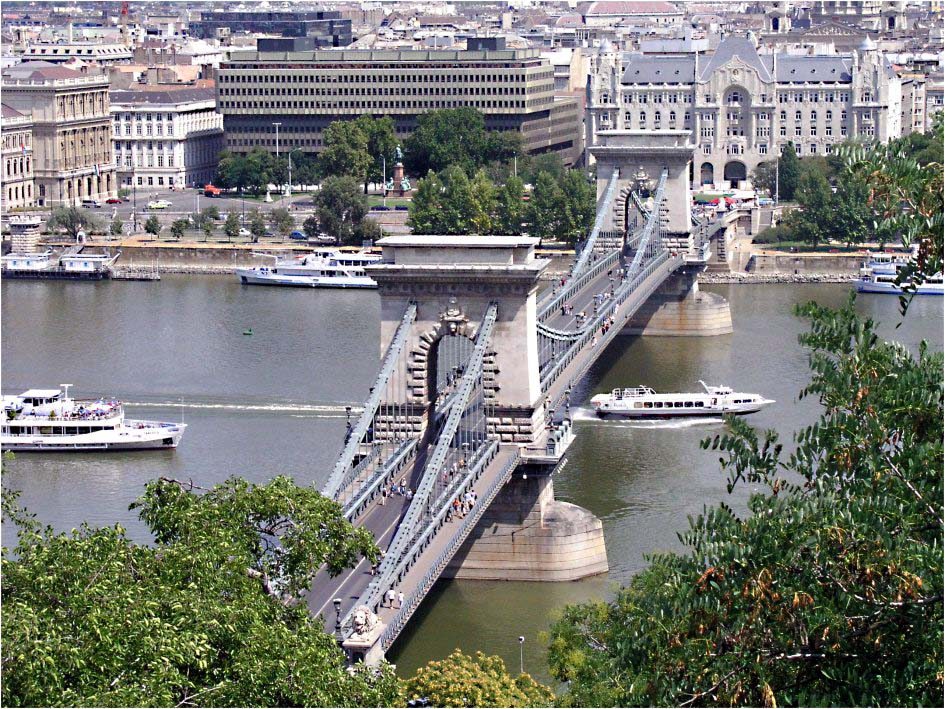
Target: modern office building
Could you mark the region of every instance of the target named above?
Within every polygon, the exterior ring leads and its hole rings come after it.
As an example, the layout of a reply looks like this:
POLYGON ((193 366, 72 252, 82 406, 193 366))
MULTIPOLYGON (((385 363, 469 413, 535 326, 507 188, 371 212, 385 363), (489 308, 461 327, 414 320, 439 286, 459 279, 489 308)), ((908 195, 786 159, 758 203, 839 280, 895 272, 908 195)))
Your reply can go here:
POLYGON ((280 145, 315 153, 322 148, 322 131, 334 120, 354 119, 363 114, 392 117, 398 135, 404 137, 415 129, 419 115, 432 110, 470 106, 483 112, 487 129, 520 131, 529 153, 557 151, 569 164, 577 160, 582 150, 581 105, 572 97, 556 97, 554 69, 538 50, 506 49, 502 38, 468 39, 466 50, 431 51, 411 50, 317 50, 287 51, 286 40, 259 40, 259 51, 233 53, 230 60, 221 64, 217 81, 218 109, 223 114, 227 148, 235 152, 247 152, 257 145, 275 151, 275 122, 280 123, 280 145))
POLYGON ((35 187, 33 171, 32 120, 30 116, 20 112, 3 103, 2 108, 2 121, 0 127, 2 134, 2 200, 4 212, 13 209, 35 206, 35 187))
POLYGON ((45 62, 25 62, 2 70, 3 102, 20 113, 30 116, 33 124, 33 168, 36 187, 35 194, 37 206, 78 205, 83 198, 104 199, 117 193, 117 182, 112 154, 112 134, 107 75, 103 73, 84 73, 45 62))
POLYGON ((789 141, 800 156, 830 154, 835 145, 850 137, 861 136, 885 141, 902 135, 902 82, 884 56, 870 45, 848 55, 759 54, 751 37, 731 36, 724 39, 712 54, 694 53, 678 55, 621 54, 607 44, 595 55, 588 90, 587 142, 593 143, 598 131, 612 129, 689 131, 696 148, 693 183, 729 187, 742 186, 759 163, 773 160, 789 141))
POLYGON ((153 189, 182 188, 211 182, 223 147, 223 118, 216 110, 216 92, 214 87, 146 86, 124 90, 112 90, 111 95, 111 112, 113 120, 114 155, 121 187, 130 189, 134 186, 153 189))
POLYGON ((318 47, 344 47, 352 43, 351 19, 343 18, 338 11, 216 11, 203 12, 200 19, 190 23, 190 32, 192 36, 206 39, 241 33, 276 35, 288 37, 312 37, 318 40, 318 47))

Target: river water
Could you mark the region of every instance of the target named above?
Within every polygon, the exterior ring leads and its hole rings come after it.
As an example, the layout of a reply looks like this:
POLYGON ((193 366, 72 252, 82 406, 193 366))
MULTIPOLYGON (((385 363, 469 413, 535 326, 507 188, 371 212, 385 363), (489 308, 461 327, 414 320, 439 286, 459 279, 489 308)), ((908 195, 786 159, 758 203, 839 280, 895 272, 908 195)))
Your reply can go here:
MULTIPOLYGON (((189 427, 177 451, 63 454, 23 454, 4 462, 3 484, 22 491, 22 502, 44 522, 64 531, 86 522, 95 525, 123 524, 136 539, 147 541, 146 529, 128 509, 147 480, 166 475, 208 486, 235 474, 259 482, 284 473, 302 484, 320 484, 340 450, 345 427, 345 406, 356 406, 365 398, 378 366, 379 301, 376 293, 247 287, 223 277, 164 276, 162 281, 84 283, 19 281, 2 283, 2 387, 4 394, 70 382, 76 395, 110 395, 124 400, 130 417, 185 421, 189 427)), ((591 394, 644 383, 658 390, 691 390, 699 379, 765 395, 778 403, 749 418, 756 427, 778 429, 784 440, 817 414, 816 402, 796 399, 809 377, 806 354, 796 341, 805 324, 791 314, 793 304, 810 300, 836 306, 845 300, 850 286, 833 284, 703 286, 731 300, 735 334, 710 338, 618 338, 575 391, 577 438, 554 485, 558 498, 586 507, 603 520, 610 566, 608 575, 573 583, 549 584, 454 581, 438 584, 389 656, 405 673, 456 648, 501 654, 512 670, 520 666, 518 636, 525 636, 524 669, 546 679, 541 634, 563 604, 606 597, 645 565, 644 554, 680 549, 676 533, 685 529, 688 517, 724 498, 739 509, 744 498, 728 497, 715 453, 699 449, 699 440, 724 429, 721 423, 652 425, 595 421, 585 405, 591 394)), ((917 298, 900 328, 897 297, 860 296, 857 309, 883 322, 882 334, 913 347, 923 338, 942 349, 942 298, 917 298)))

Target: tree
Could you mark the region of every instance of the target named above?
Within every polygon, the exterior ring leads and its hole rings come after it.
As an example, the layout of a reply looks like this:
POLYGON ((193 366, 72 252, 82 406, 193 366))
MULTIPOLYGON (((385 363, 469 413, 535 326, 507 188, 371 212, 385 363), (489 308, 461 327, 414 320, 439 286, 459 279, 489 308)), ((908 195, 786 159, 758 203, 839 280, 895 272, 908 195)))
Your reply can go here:
POLYGON ((801 394, 816 397, 823 408, 816 422, 795 434, 795 451, 785 459, 774 431, 758 432, 742 420, 730 421, 731 430, 702 443, 722 453, 730 490, 749 485, 748 513, 741 517, 724 504, 703 511, 680 537, 687 549, 683 554, 661 554, 610 602, 570 607, 553 629, 549 663, 557 679, 571 682, 565 702, 571 705, 937 706, 942 695, 943 614, 943 424, 942 355, 922 345, 915 356, 900 344, 880 341, 873 322, 856 316, 852 299, 837 312, 812 303, 798 310, 812 325, 800 342, 810 349, 811 383, 801 394))
POLYGON ((782 150, 777 169, 778 175, 778 180, 779 200, 792 201, 800 179, 800 161, 795 150, 794 144, 789 141, 782 150))
POLYGON ((365 242, 369 241, 374 242, 383 237, 384 232, 380 225, 372 218, 363 218, 356 227, 354 237, 356 241, 365 242))
POLYGON ((238 216, 234 211, 228 214, 224 224, 224 232, 229 240, 231 241, 238 238, 241 226, 238 216))
POLYGON ((160 233, 162 227, 157 215, 151 215, 146 221, 144 225, 144 229, 146 233, 150 234, 156 238, 160 233))
POLYGON ((521 234, 525 211, 523 199, 524 189, 522 180, 511 175, 506 181, 502 189, 498 191, 494 232, 499 234, 516 235, 521 234))
POLYGON ((77 240, 80 232, 89 232, 102 229, 102 222, 95 216, 82 209, 75 207, 58 207, 52 210, 51 216, 47 221, 47 229, 54 231, 58 229, 64 230, 73 240, 77 240))
POLYGON ((220 219, 220 213, 218 207, 214 205, 204 208, 200 213, 203 222, 208 220, 212 221, 220 219))
POLYGON ((225 150, 220 156, 214 181, 220 187, 225 189, 236 188, 241 194, 252 182, 249 165, 245 157, 225 150))
POLYGON ((457 650, 441 661, 432 661, 417 670, 415 674, 404 683, 404 693, 408 701, 426 698, 434 707, 553 707, 554 694, 549 688, 537 682, 528 673, 514 677, 507 671, 504 661, 498 656, 487 656, 480 652, 471 657, 457 650))
POLYGON ((118 215, 116 214, 109 226, 109 231, 111 235, 116 236, 121 236, 123 233, 124 226, 122 221, 118 215))
POLYGON ((444 234, 442 227, 443 183, 432 169, 425 177, 420 179, 410 204, 407 222, 407 226, 416 234, 444 234))
POLYGON ((559 236, 572 244, 581 239, 586 237, 593 225, 596 214, 596 190, 580 170, 568 170, 559 182, 563 198, 561 202, 561 214, 559 218, 560 230, 559 236))
POLYGON ((309 239, 314 239, 318 237, 321 232, 319 222, 317 216, 313 215, 305 219, 302 225, 302 229, 308 238, 309 239))
POLYGON ((323 176, 350 176, 360 182, 365 178, 373 162, 372 158, 368 151, 368 138, 358 121, 338 120, 329 124, 323 134, 324 148, 319 156, 319 169, 323 176))
POLYGON ((561 206, 564 196, 554 177, 549 172, 543 172, 538 175, 529 203, 528 211, 529 234, 542 239, 549 238, 557 238, 560 230, 561 206))
POLYGON ((358 241, 356 229, 367 212, 367 202, 360 190, 359 183, 352 176, 328 177, 314 199, 320 229, 344 244, 354 243, 358 241))
POLYGON ((773 197, 776 189, 776 179, 777 173, 775 163, 770 161, 763 161, 758 164, 751 176, 751 182, 757 190, 765 192, 773 197))
POLYGON ((291 214, 287 208, 277 208, 272 210, 269 214, 270 223, 275 231, 284 237, 288 235, 295 227, 295 221, 291 214))
POLYGON ((829 230, 834 239, 842 241, 850 246, 860 244, 868 240, 871 234, 874 217, 869 204, 870 191, 869 186, 860 179, 852 177, 847 179, 838 179, 836 190, 831 199, 829 218, 829 230))
POLYGON ((185 231, 191 224, 191 220, 187 218, 180 218, 173 221, 170 228, 171 234, 176 240, 180 240, 183 238, 185 231))
POLYGON ((365 113, 355 121, 367 138, 367 152, 371 161, 364 175, 364 192, 367 193, 369 182, 380 183, 384 176, 384 167, 387 166, 387 176, 391 176, 395 158, 395 151, 398 144, 393 120, 389 115, 377 119, 365 113))
POLYGON ((477 212, 476 202, 471 183, 463 169, 458 165, 453 165, 444 170, 441 176, 444 185, 440 207, 441 214, 440 225, 442 234, 468 234, 474 231, 472 220, 473 215, 477 212))
POLYGON ((795 193, 795 197, 801 207, 792 211, 787 218, 788 224, 798 239, 802 240, 815 247, 820 243, 828 241, 832 235, 830 227, 833 219, 831 187, 820 171, 804 171, 795 193))
POLYGON ((249 230, 252 235, 252 239, 253 243, 257 243, 260 238, 266 235, 267 231, 266 219, 258 209, 254 209, 250 212, 249 219, 249 230))
POLYGON ((550 174, 557 180, 562 179, 566 170, 563 162, 560 156, 554 152, 545 152, 532 156, 528 156, 521 164, 519 174, 522 175, 523 179, 534 184, 542 172, 546 172, 550 174))
POLYGON ((487 176, 484 170, 480 169, 475 174, 470 184, 473 201, 472 211, 468 216, 469 233, 480 234, 488 234, 493 233, 494 215, 496 208, 496 187, 487 176))
POLYGON ((416 130, 405 140, 405 164, 410 174, 423 175, 432 170, 438 174, 451 166, 457 166, 468 174, 476 168, 484 156, 486 135, 484 118, 474 107, 430 111, 419 116, 416 130))
POLYGON ((202 230, 205 236, 205 241, 208 241, 212 235, 215 228, 215 221, 208 219, 204 219, 202 226, 202 230))
POLYGON ((198 495, 190 484, 164 479, 149 482, 142 497, 133 506, 150 529, 153 545, 136 545, 119 525, 97 529, 86 525, 67 534, 41 527, 4 491, 4 517, 18 527, 18 542, 13 554, 3 553, 2 617, 4 648, 2 698, 4 706, 378 706, 403 704, 391 666, 348 672, 342 651, 305 606, 303 595, 321 565, 335 573, 365 557, 376 561, 378 552, 369 533, 345 522, 338 505, 307 486, 296 486, 289 478, 279 477, 256 487, 236 477, 198 495))

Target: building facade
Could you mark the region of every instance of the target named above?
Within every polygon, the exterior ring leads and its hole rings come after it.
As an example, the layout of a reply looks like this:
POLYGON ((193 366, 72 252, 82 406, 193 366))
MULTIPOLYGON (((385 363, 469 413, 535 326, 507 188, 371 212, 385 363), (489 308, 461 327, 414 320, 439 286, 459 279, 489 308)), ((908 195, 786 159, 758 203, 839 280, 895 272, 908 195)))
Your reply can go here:
POLYGON ((344 47, 352 43, 351 19, 343 18, 339 11, 307 11, 289 12, 267 11, 218 11, 201 13, 201 19, 190 23, 190 31, 193 36, 206 39, 239 33, 257 33, 274 34, 289 37, 312 37, 317 39, 320 47, 344 47))
MULTIPOLYGON (((267 40, 260 40, 260 51, 235 53, 220 68, 217 81, 218 109, 223 114, 227 149, 242 154, 257 146, 275 150, 275 122, 280 122, 280 145, 314 153, 322 148, 322 132, 331 121, 353 119, 361 115, 390 116, 400 137, 413 132, 420 115, 431 110, 471 106, 483 113, 487 129, 520 131, 528 152, 557 151, 568 164, 577 160, 581 151, 581 106, 573 97, 555 97, 554 69, 538 50, 505 49, 501 39, 484 40, 469 40, 472 49, 442 51, 374 50, 267 51, 267 40)), ((272 40, 281 47, 286 40, 272 40)))
POLYGON ((774 160, 789 142, 800 156, 830 154, 838 143, 856 135, 886 141, 902 134, 902 82, 882 55, 872 49, 845 55, 818 56, 781 54, 759 55, 751 37, 724 38, 713 54, 657 55, 632 54, 624 56, 605 45, 595 57, 588 88, 587 143, 593 144, 600 129, 680 130, 689 132, 696 151, 692 178, 695 185, 714 185, 721 188, 745 186, 753 170, 762 162, 774 160))
POLYGON ((36 186, 35 197, 37 206, 78 205, 83 198, 103 199, 117 194, 115 165, 112 158, 111 129, 107 75, 98 73, 83 73, 44 62, 26 62, 3 70, 2 79, 3 101, 15 110, 31 117, 33 124, 33 169, 36 186))
POLYGON ((2 108, 2 173, 2 194, 3 210, 26 208, 35 206, 35 186, 33 172, 32 118, 4 104, 2 108))
POLYGON ((117 166, 120 186, 129 190, 134 186, 153 189, 181 188, 211 183, 223 145, 223 118, 216 110, 216 88, 142 86, 131 90, 116 90, 111 92, 111 111, 113 123, 114 158, 117 166))

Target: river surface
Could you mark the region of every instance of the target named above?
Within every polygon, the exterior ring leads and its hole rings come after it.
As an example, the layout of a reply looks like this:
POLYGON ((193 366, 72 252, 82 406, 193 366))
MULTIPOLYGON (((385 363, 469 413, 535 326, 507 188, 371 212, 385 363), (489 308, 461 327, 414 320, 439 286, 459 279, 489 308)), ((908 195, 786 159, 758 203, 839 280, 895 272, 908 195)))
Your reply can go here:
MULTIPOLYGON (((2 393, 73 382, 75 395, 110 395, 124 400, 131 417, 185 421, 189 427, 177 451, 62 454, 21 454, 4 462, 3 484, 22 491, 22 502, 43 521, 60 530, 120 522, 134 538, 148 542, 147 530, 127 508, 150 478, 169 476, 208 486, 238 474, 258 483, 283 473, 303 484, 320 484, 340 450, 345 427, 345 407, 362 402, 378 368, 379 301, 376 293, 248 287, 224 277, 164 276, 162 281, 83 283, 14 281, 2 283, 2 393)), ((525 636, 524 668, 547 681, 542 636, 555 612, 567 603, 606 597, 645 565, 645 554, 680 549, 677 533, 685 529, 688 517, 723 499, 741 510, 745 495, 728 497, 715 453, 699 449, 699 440, 723 430, 722 423, 652 425, 596 421, 586 407, 590 395, 616 387, 645 384, 664 391, 692 391, 699 379, 773 397, 778 403, 748 419, 757 427, 778 429, 784 440, 817 415, 817 402, 796 399, 809 377, 806 354, 796 341, 805 324, 791 314, 793 304, 810 300, 837 307, 846 299, 850 286, 833 284, 703 286, 730 299, 735 333, 711 338, 618 338, 575 391, 577 438, 555 483, 556 497, 586 507, 603 520, 610 565, 609 574, 579 582, 552 584, 456 581, 441 583, 434 589, 390 655, 404 673, 455 648, 501 654, 511 669, 519 669, 518 636, 525 636)), ((917 298, 900 328, 897 297, 872 295, 858 298, 857 309, 883 322, 882 334, 915 348, 922 338, 942 349, 942 298, 917 298)), ((10 529, 4 526, 4 544, 11 544, 10 529)))

